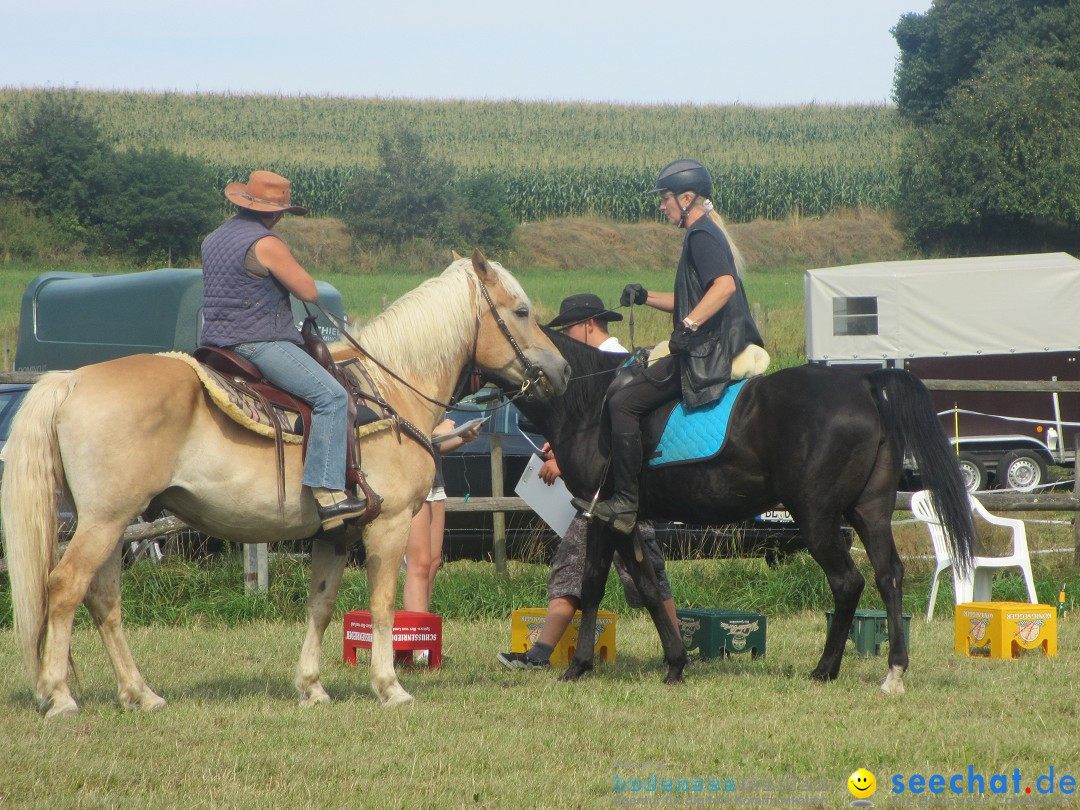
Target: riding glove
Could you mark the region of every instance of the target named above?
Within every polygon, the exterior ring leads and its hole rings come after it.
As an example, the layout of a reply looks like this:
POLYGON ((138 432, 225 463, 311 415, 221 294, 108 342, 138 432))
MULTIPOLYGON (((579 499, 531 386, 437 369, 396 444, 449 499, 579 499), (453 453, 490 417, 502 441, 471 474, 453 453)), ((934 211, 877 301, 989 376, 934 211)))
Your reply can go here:
POLYGON ((648 296, 647 290, 640 284, 633 283, 626 285, 623 291, 620 300, 620 306, 630 306, 631 304, 640 305, 646 303, 648 296))
POLYGON ((693 332, 686 327, 685 324, 680 323, 672 333, 668 341, 669 354, 687 353, 690 346, 690 339, 693 332))

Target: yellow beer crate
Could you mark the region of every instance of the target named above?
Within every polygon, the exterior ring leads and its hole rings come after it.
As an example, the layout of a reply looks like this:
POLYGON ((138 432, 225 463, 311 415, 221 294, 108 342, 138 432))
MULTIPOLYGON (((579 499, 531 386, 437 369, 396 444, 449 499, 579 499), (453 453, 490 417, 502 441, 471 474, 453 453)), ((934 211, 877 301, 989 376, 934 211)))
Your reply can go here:
MULTIPOLYGON (((523 608, 512 611, 511 645, 513 652, 525 652, 535 643, 539 636, 544 623, 546 608, 523 608)), ((596 660, 602 662, 616 660, 616 614, 601 609, 598 613, 594 649, 596 660)), ((554 666, 568 665, 578 646, 578 632, 581 620, 581 612, 577 611, 553 652, 549 662, 554 666)))
POLYGON ((962 603, 956 606, 954 616, 954 650, 957 655, 986 655, 992 658, 1009 659, 1018 658, 1029 650, 1041 649, 1047 657, 1056 656, 1057 650, 1056 609, 1050 605, 997 601, 962 603))

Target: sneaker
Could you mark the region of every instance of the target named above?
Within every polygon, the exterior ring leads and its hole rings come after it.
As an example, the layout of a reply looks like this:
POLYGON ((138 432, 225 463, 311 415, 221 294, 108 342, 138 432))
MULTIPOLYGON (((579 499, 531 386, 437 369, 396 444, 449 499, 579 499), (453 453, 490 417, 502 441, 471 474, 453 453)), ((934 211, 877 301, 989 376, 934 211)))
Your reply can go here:
POLYGON ((498 653, 497 660, 506 667, 513 670, 540 670, 549 669, 550 665, 547 661, 541 662, 528 658, 526 653, 512 652, 506 653, 498 653))

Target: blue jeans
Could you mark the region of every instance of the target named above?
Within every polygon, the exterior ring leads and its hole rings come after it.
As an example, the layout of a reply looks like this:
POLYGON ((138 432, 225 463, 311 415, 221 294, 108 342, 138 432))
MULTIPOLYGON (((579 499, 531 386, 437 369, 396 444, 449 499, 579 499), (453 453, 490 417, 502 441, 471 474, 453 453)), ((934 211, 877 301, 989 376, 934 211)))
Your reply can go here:
POLYGON ((348 396, 344 388, 335 379, 298 345, 285 341, 269 341, 240 344, 231 348, 236 352, 252 362, 271 383, 300 398, 312 406, 311 425, 302 480, 303 485, 341 491, 345 485, 346 440, 348 435, 348 396))

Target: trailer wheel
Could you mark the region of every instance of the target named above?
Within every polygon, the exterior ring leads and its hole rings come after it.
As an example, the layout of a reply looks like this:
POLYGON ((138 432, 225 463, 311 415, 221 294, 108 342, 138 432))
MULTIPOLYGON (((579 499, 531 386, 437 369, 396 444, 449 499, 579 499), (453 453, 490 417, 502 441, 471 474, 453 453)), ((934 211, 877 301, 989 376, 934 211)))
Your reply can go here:
POLYGON ((1048 476, 1048 468, 1046 462, 1036 452, 1025 450, 1016 450, 1004 454, 998 464, 997 473, 997 480, 1000 487, 1025 492, 1031 491, 1044 482, 1048 476))
POLYGON ((981 459, 973 453, 961 452, 958 456, 958 462, 966 489, 970 493, 986 489, 988 477, 985 465, 981 459))

